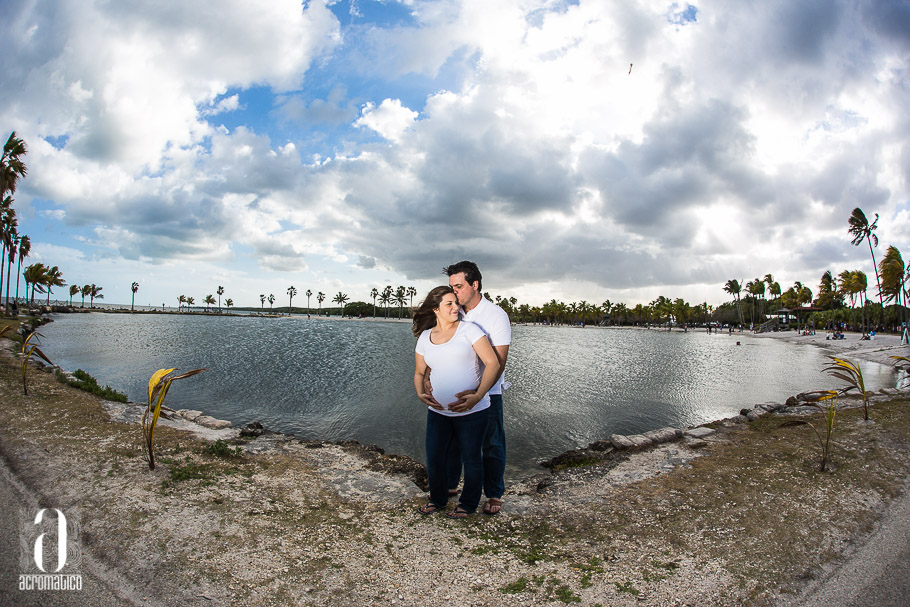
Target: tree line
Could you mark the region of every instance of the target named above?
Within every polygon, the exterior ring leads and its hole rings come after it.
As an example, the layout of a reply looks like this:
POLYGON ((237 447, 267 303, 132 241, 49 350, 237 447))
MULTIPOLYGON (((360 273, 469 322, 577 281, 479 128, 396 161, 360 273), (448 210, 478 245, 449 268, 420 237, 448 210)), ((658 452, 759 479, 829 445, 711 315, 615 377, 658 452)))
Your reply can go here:
POLYGON ((848 219, 848 233, 854 246, 868 245, 875 272, 877 301, 870 301, 867 294, 870 286, 866 273, 860 270, 844 270, 836 275, 829 270, 823 273, 818 284, 816 297, 808 286, 798 280, 784 292, 770 274, 747 282, 744 286, 736 279, 727 280, 723 290, 732 295, 740 324, 745 325, 743 305, 748 305, 749 325, 766 322, 765 302, 768 302, 770 311, 780 307, 796 313, 797 325, 803 322, 816 326, 829 326, 844 324, 867 333, 873 328, 898 331, 907 320, 910 294, 910 268, 906 267, 898 248, 892 245, 888 247, 883 257, 876 263, 875 251, 880 241, 875 233, 879 217, 876 212, 874 221, 870 222, 864 212, 857 206, 848 219))

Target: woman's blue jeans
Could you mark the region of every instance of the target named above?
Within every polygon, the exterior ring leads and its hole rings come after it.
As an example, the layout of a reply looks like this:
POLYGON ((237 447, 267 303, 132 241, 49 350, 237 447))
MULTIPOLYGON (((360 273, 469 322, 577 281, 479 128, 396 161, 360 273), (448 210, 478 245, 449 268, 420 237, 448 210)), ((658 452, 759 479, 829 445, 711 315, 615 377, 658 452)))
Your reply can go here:
MULTIPOLYGON (((486 429, 482 448, 484 472, 483 493, 488 498, 502 498, 505 492, 504 476, 506 465, 506 439, 504 430, 503 411, 503 398, 501 394, 490 394, 490 402, 488 424, 486 429)), ((461 476, 461 457, 456 445, 453 444, 448 457, 448 487, 453 490, 457 489, 461 476)))
POLYGON ((483 438, 487 427, 489 408, 462 416, 446 416, 428 409, 426 431, 426 451, 428 480, 430 489, 430 501, 438 507, 444 507, 448 500, 448 486, 447 457, 451 446, 457 445, 464 467, 464 483, 458 506, 469 512, 475 512, 480 501, 484 477, 482 451, 483 438))

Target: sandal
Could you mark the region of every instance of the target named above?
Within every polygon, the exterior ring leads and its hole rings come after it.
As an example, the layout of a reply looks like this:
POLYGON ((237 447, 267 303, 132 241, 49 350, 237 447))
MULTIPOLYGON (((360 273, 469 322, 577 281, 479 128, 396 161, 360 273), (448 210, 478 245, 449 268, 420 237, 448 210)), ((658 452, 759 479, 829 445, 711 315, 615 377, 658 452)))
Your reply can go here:
POLYGON ((499 514, 503 503, 501 499, 497 498, 489 498, 483 508, 483 514, 492 516, 499 514))
POLYGON ((422 506, 418 508, 418 512, 423 515, 429 515, 433 514, 442 509, 442 508, 438 506, 432 502, 428 502, 422 506))
POLYGON ((473 512, 469 512, 459 505, 452 511, 446 514, 446 518, 457 519, 463 519, 473 514, 473 512))

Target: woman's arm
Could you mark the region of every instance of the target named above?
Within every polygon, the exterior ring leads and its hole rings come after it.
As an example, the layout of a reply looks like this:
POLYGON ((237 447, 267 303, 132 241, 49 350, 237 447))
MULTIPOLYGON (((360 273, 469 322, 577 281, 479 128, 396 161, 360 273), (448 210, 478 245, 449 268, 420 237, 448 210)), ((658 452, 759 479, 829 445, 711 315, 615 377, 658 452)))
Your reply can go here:
POLYGON ((501 368, 500 362, 487 337, 483 336, 473 343, 473 348, 478 357, 484 365, 484 370, 480 384, 475 393, 466 396, 456 404, 449 404, 449 410, 455 412, 462 412, 469 411, 483 398, 496 382, 500 374, 501 368))
POLYGON ((424 376, 428 373, 429 369, 425 362, 424 356, 415 352, 415 362, 414 385, 418 398, 425 404, 436 409, 442 410, 443 407, 433 399, 432 395, 424 392, 424 376))

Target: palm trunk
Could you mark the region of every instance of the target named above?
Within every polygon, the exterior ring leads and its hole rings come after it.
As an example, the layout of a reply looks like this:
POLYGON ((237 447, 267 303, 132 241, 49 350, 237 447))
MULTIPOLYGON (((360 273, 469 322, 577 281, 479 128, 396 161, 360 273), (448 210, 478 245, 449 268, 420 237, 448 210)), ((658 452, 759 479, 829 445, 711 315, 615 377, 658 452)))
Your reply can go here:
POLYGON ((16 297, 15 295, 16 301, 18 301, 19 289, 19 277, 21 274, 21 264, 22 256, 20 255, 17 261, 17 280, 16 297))
MULTIPOLYGON (((6 291, 6 306, 5 310, 8 315, 9 312, 9 301, 10 289, 11 271, 12 259, 9 258, 7 266, 6 291)), ((10 254, 12 256, 12 248, 10 254)), ((17 281, 17 289, 18 287, 18 279, 17 281)))
MULTIPOLYGON (((2 298, 3 292, 3 271, 4 263, 6 259, 6 244, 4 243, 2 251, 2 256, 0 256, 0 298, 2 298)), ((7 283, 7 297, 5 309, 8 314, 8 293, 9 289, 7 283)), ((8 278, 7 281, 8 284, 8 278)))
POLYGON ((873 263, 873 268, 875 271, 876 276, 880 302, 881 308, 881 320, 883 324, 884 318, 884 308, 881 288, 878 270, 875 260, 874 252, 871 241, 867 238, 868 243, 870 248, 870 253, 872 257, 873 263))

